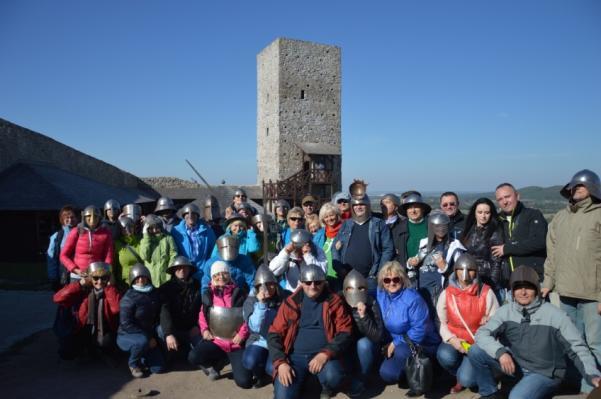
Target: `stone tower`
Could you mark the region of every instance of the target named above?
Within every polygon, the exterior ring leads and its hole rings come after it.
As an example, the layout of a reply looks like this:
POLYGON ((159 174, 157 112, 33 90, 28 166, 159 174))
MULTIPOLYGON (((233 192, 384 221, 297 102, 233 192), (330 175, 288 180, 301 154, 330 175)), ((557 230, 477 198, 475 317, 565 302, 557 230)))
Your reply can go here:
POLYGON ((319 196, 326 198, 331 192, 340 190, 341 182, 341 109, 340 103, 341 91, 341 49, 335 46, 325 45, 304 41, 278 38, 261 51, 257 56, 257 147, 258 185, 265 181, 282 181, 303 170, 326 170, 331 178, 330 188, 318 183, 312 185, 310 191, 319 196))

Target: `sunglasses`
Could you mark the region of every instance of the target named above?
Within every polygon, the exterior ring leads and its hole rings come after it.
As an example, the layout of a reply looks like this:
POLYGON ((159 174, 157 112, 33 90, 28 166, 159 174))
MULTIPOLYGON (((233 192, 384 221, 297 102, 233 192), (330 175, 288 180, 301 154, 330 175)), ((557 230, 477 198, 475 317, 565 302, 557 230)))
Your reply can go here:
POLYGON ((457 204, 455 202, 451 202, 449 203, 443 203, 442 202, 441 207, 445 208, 450 207, 455 207, 457 204))
POLYGON ((391 278, 385 277, 387 278, 383 278, 383 283, 386 284, 395 283, 393 284, 398 284, 401 282, 401 278, 399 277, 395 277, 391 278))
POLYGON ((316 205, 313 203, 306 203, 301 206, 305 207, 313 207, 316 205))
POLYGON ((339 199, 337 202, 337 204, 348 203, 349 203, 349 201, 344 199, 339 199))
POLYGON ((289 220, 292 221, 304 221, 304 218, 300 217, 289 217, 289 220))
POLYGON ((236 198, 247 198, 247 196, 245 195, 235 195, 236 198))
POLYGON ((322 285, 323 281, 303 281, 302 283, 306 286, 310 286, 312 285, 316 287, 320 287, 322 285))
POLYGON ((107 276, 94 276, 92 277, 93 281, 96 281, 101 280, 105 282, 109 280, 109 277, 107 276))

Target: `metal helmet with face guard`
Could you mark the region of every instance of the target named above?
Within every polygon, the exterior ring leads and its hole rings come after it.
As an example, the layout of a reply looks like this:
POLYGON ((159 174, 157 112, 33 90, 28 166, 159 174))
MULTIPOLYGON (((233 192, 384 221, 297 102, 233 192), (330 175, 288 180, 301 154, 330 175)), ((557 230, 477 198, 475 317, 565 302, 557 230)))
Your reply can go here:
POLYGON ((356 307, 359 302, 366 303, 368 296, 367 292, 368 286, 368 282, 366 278, 360 273, 357 270, 353 269, 346 276, 343 282, 343 291, 344 297, 349 306, 356 307))
POLYGON ((231 261, 235 260, 238 256, 239 252, 239 242, 237 238, 233 236, 228 235, 224 235, 219 238, 216 243, 218 250, 220 256, 222 260, 227 261, 231 261))

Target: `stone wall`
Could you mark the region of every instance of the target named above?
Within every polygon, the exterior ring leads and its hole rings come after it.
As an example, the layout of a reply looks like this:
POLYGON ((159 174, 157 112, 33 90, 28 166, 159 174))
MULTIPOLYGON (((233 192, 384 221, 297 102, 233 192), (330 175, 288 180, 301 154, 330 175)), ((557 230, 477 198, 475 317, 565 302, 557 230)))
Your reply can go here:
POLYGON ((48 164, 56 167, 112 186, 132 188, 149 189, 147 185, 135 176, 109 164, 76 150, 53 139, 0 118, 0 172, 14 164, 21 162, 48 164))
POLYGON ((258 184, 264 179, 280 180, 288 177, 302 169, 302 151, 294 144, 307 142, 328 144, 335 147, 341 154, 341 125, 340 104, 341 90, 340 63, 341 51, 339 47, 324 45, 303 41, 278 38, 263 50, 257 57, 258 80, 257 119, 257 144, 258 184))

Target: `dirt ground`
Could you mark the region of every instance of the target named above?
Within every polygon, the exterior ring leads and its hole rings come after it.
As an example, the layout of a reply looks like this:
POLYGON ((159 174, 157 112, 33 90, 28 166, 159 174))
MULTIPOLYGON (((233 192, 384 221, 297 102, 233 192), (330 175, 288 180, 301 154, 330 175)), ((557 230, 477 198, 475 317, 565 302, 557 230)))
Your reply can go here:
MULTIPOLYGON (((195 397, 227 399, 254 398, 272 398, 272 387, 268 386, 260 389, 243 390, 236 387, 232 380, 228 379, 229 366, 224 369, 223 377, 219 381, 212 382, 198 370, 191 369, 182 362, 176 363, 170 372, 141 379, 133 379, 129 374, 125 355, 120 356, 112 367, 102 360, 92 360, 61 361, 56 353, 57 345, 51 330, 45 330, 19 343, 0 356, 0 394, 2 398, 21 399, 40 398, 83 399, 106 398, 125 399, 134 398, 138 392, 149 392, 149 397, 166 398, 191 398, 195 397)), ((405 391, 394 385, 372 389, 364 398, 397 399, 404 396, 405 391)), ((468 391, 455 395, 445 395, 449 388, 450 379, 443 379, 437 387, 436 392, 427 397, 436 399, 441 398, 469 399, 480 397, 476 394, 468 391)), ((313 390, 302 397, 308 399, 318 397, 317 392, 313 390)), ((575 394, 574 396, 559 396, 556 398, 585 398, 575 394)), ((339 393, 336 398, 347 398, 345 394, 339 393)))

